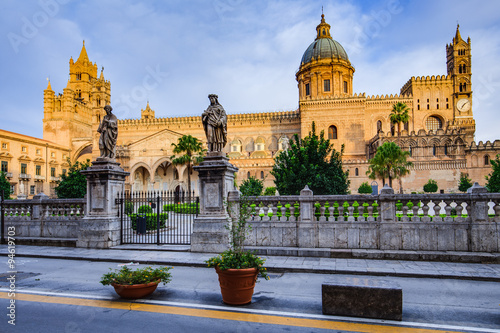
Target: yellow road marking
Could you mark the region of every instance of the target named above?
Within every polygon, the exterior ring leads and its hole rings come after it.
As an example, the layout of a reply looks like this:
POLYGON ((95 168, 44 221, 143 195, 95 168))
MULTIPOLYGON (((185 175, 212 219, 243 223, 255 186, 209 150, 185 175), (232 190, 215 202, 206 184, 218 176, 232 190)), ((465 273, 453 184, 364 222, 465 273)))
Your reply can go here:
MULTIPOLYGON (((178 315, 218 319, 280 325, 350 331, 355 332, 378 333, 437 333, 452 332, 456 333, 456 331, 450 331, 426 329, 368 324, 339 322, 334 321, 310 319, 279 316, 222 311, 190 308, 147 304, 140 303, 111 301, 76 298, 51 296, 46 296, 16 293, 15 298, 16 301, 24 301, 59 304, 84 306, 102 308, 139 311, 178 315)), ((0 292, 0 298, 9 300, 8 293, 0 292)))

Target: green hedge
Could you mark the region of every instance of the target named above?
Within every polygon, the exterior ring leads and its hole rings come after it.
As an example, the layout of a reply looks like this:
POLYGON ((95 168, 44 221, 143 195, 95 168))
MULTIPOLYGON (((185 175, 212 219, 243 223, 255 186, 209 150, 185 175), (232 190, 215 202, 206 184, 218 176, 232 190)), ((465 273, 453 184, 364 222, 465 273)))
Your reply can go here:
POLYGON ((199 203, 193 202, 194 203, 173 204, 167 204, 163 206, 163 211, 172 211, 176 213, 191 214, 198 214, 199 212, 199 203))
MULTIPOLYGON (((155 213, 151 213, 147 214, 144 214, 146 218, 146 229, 147 231, 152 230, 156 230, 157 228, 157 214, 155 213)), ((128 214, 131 219, 131 225, 132 229, 137 231, 137 215, 139 214, 128 214)), ((159 216, 160 223, 159 227, 163 228, 165 227, 165 223, 168 217, 168 213, 161 213, 159 216)))

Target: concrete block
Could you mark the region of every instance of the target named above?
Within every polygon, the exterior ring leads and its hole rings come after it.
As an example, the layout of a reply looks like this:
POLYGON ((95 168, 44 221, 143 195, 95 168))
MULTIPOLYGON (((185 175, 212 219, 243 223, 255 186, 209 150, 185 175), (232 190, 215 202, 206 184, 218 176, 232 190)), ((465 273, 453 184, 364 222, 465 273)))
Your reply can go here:
POLYGON ((402 320, 403 297, 402 288, 395 282, 385 280, 351 277, 339 277, 322 285, 322 302, 323 314, 330 315, 347 316, 395 320, 402 320))

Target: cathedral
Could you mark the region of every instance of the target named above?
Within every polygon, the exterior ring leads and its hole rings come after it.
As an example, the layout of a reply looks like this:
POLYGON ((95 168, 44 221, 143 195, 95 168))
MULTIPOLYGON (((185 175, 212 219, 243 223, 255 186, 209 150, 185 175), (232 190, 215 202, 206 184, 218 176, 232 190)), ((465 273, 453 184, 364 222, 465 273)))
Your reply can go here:
MULTIPOLYGON (((299 96, 299 109, 291 111, 241 114, 227 114, 228 143, 224 149, 232 164, 239 168, 236 178, 238 183, 252 176, 263 180, 265 187, 275 185, 270 172, 274 163, 274 156, 286 148, 293 135, 307 136, 314 120, 318 134, 321 130, 338 151, 344 144, 343 165, 349 172, 351 194, 355 194, 363 181, 371 183, 366 174, 369 162, 379 146, 388 140, 398 142, 397 127, 388 120, 393 106, 396 102, 404 102, 409 108, 409 121, 401 126, 399 145, 410 153, 409 159, 413 164, 410 174, 401 179, 404 193, 422 192, 423 185, 430 179, 436 179, 440 192, 458 192, 458 181, 462 172, 467 173, 472 180, 484 185, 486 176, 491 172, 490 160, 500 153, 500 142, 474 142, 475 124, 473 115, 471 77, 471 41, 462 39, 458 26, 450 44, 446 45, 447 73, 424 77, 411 77, 397 94, 371 96, 353 91, 354 68, 343 46, 332 38, 330 27, 322 14, 314 40, 305 50, 296 74, 299 96)), ((32 195, 44 189, 47 194, 57 182, 53 178, 66 171, 67 163, 63 157, 70 156, 71 161, 92 160, 99 156, 97 127, 105 113, 103 107, 112 103, 110 82, 104 78, 103 70, 98 74, 97 64, 90 62, 84 43, 78 59, 69 61, 69 80, 63 92, 56 95, 49 83, 44 95, 43 139, 31 138, 40 146, 50 142, 52 158, 39 159, 38 164, 35 155, 24 154, 24 173, 20 172, 17 160, 21 161, 21 151, 8 151, 11 170, 9 179, 13 185, 18 183, 18 175, 37 172, 37 165, 42 165, 38 181, 43 183, 33 187, 36 179, 26 178, 15 194, 32 195), (52 182, 49 189, 44 175, 50 168, 52 182)), ((205 135, 200 117, 157 117, 148 102, 137 119, 120 119, 118 125, 117 160, 130 175, 126 181, 126 191, 164 190, 180 192, 188 190, 186 166, 174 166, 171 162, 172 146, 182 135, 189 134, 205 142, 205 135)), ((15 145, 16 138, 4 140, 4 131, 0 131, 0 137, 9 147, 15 145)), ((191 176, 191 187, 197 191, 198 179, 196 173, 191 176)), ((380 180, 376 180, 378 188, 382 185, 380 180)))

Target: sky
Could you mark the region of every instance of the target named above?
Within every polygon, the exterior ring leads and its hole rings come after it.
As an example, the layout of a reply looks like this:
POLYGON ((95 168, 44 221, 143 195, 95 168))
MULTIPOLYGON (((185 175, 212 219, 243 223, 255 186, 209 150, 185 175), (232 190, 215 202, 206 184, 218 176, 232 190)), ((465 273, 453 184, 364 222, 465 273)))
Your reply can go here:
POLYGON ((180 0, 158 1, 110 0, 2 0, 0 6, 0 73, 1 129, 42 138, 43 94, 49 77, 53 91, 60 94, 67 84, 70 58, 78 59, 84 39, 89 59, 104 69, 104 77, 111 82, 111 104, 118 119, 139 118, 148 101, 158 117, 191 116, 201 114, 209 104, 208 93, 218 94, 220 102, 228 114, 293 110, 298 109, 298 91, 295 76, 303 53, 316 36, 315 27, 320 23, 322 8, 334 39, 343 45, 354 68, 354 92, 370 95, 396 94, 412 76, 446 75, 445 45, 452 42, 458 21, 462 38, 470 36, 472 43, 472 73, 473 111, 476 122, 476 142, 499 139, 500 114, 497 110, 500 98, 500 0, 486 0, 474 2, 467 0, 322 0, 180 0))

